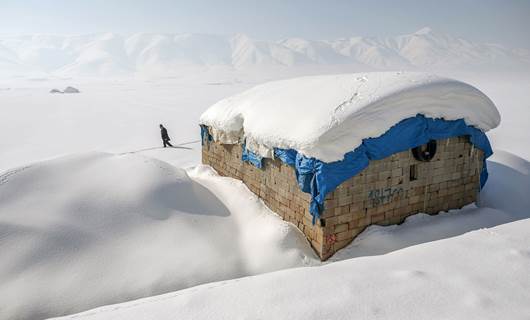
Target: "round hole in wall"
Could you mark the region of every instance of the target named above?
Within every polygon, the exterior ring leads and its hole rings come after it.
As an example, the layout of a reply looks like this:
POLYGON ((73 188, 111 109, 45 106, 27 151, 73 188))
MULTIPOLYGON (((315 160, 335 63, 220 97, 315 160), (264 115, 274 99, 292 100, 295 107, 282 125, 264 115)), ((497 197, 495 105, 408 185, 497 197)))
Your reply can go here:
POLYGON ((412 149, 412 153, 415 159, 419 161, 426 162, 432 160, 436 154, 437 144, 436 140, 430 140, 427 144, 421 145, 412 149))

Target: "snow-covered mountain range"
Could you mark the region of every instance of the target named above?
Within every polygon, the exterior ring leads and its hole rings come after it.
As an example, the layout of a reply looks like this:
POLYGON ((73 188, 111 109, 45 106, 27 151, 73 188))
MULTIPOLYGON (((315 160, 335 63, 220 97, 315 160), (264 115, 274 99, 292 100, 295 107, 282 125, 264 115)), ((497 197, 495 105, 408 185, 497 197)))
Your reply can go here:
POLYGON ((388 69, 435 69, 504 70, 530 70, 530 50, 509 48, 495 44, 477 43, 424 28, 414 33, 387 38, 356 37, 327 40, 311 40, 299 38, 291 38, 278 41, 267 41, 255 40, 243 34, 229 36, 198 34, 149 34, 143 33, 126 36, 111 33, 73 36, 47 35, 0 36, 0 76, 36 74, 40 73, 73 76, 94 76, 127 75, 137 73, 150 73, 163 74, 183 72, 187 68, 204 68, 221 67, 230 70, 243 70, 251 68, 331 66, 341 66, 360 71, 388 69))

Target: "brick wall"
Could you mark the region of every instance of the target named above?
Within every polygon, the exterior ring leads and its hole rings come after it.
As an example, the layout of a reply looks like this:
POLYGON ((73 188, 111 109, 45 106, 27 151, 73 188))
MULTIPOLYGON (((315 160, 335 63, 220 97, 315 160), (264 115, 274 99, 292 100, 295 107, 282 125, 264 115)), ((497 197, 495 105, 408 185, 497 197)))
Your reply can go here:
POLYGON ((286 220, 296 225, 306 236, 315 250, 324 261, 335 252, 349 243, 370 224, 386 225, 400 223, 408 216, 421 212, 432 214, 461 207, 475 201, 479 190, 479 179, 483 154, 480 150, 473 148, 466 137, 457 137, 438 141, 437 152, 430 162, 422 162, 415 159, 410 150, 398 153, 381 160, 371 161, 369 166, 361 172, 343 183, 325 198, 325 209, 320 219, 314 226, 309 211, 310 195, 301 191, 298 186, 293 168, 276 159, 264 159, 263 168, 259 169, 250 164, 241 161, 242 150, 240 145, 223 145, 216 142, 204 143, 202 153, 203 163, 211 165, 220 175, 233 177, 242 180, 250 190, 263 199, 267 206, 286 220))
POLYGON ((202 155, 202 162, 211 166, 221 175, 233 177, 243 181, 251 191, 260 197, 270 209, 278 214, 285 220, 293 223, 302 231, 315 248, 320 244, 323 237, 322 230, 319 225, 312 225, 312 217, 309 211, 310 195, 301 191, 297 183, 294 169, 277 159, 264 159, 263 168, 259 169, 252 165, 241 160, 242 152, 242 145, 226 145, 215 142, 203 144, 202 155))

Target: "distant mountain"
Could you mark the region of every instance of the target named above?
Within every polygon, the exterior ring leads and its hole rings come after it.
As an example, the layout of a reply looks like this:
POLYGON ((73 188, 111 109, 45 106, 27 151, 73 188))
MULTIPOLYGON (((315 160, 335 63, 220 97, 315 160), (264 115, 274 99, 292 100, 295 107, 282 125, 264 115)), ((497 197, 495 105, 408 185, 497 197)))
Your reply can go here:
POLYGON ((478 43, 436 32, 428 28, 424 28, 414 33, 388 38, 355 37, 331 40, 311 40, 299 38, 291 38, 278 41, 259 41, 242 34, 230 36, 195 34, 148 34, 144 33, 126 36, 109 33, 103 34, 72 36, 44 35, 0 36, 0 75, 25 74, 29 72, 71 76, 120 76, 141 73, 169 74, 183 72, 189 68, 203 68, 222 67, 229 70, 259 69, 322 66, 343 66, 348 70, 386 70, 390 69, 423 70, 439 69, 494 70, 530 70, 530 54, 528 50, 508 48, 501 45, 478 43))

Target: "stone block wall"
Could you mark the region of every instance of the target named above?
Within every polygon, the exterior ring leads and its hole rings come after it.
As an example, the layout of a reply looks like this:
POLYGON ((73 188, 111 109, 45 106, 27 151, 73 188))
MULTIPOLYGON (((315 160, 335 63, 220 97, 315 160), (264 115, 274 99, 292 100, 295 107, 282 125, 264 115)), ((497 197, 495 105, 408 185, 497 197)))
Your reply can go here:
POLYGON ((432 214, 458 208, 476 201, 479 189, 479 178, 482 167, 483 151, 473 148, 467 137, 463 136, 437 141, 437 150, 433 159, 425 163, 415 159, 409 149, 381 160, 371 161, 369 166, 360 173, 344 182, 325 198, 325 209, 320 219, 314 226, 309 211, 310 195, 301 191, 296 181, 294 169, 277 159, 264 159, 263 168, 259 169, 248 163, 241 161, 242 151, 241 145, 224 145, 213 141, 203 144, 202 156, 203 163, 210 165, 221 175, 233 177, 243 181, 251 191, 260 197, 270 209, 277 213, 285 220, 293 223, 303 232, 323 261, 348 244, 370 224, 387 225, 401 223, 406 217, 421 212, 432 214))
POLYGON ((324 238, 321 257, 326 258, 349 243, 368 226, 373 224, 382 225, 400 224, 406 217, 421 212, 432 214, 459 208, 476 200, 478 196, 483 155, 482 151, 473 147, 469 142, 468 137, 456 137, 437 141, 437 150, 433 160, 426 162, 415 160, 410 149, 380 160, 370 161, 370 165, 357 175, 341 184, 337 189, 328 195, 325 201, 325 210, 322 216, 324 227, 324 238))
POLYGON ((202 162, 211 166, 221 175, 235 178, 243 181, 250 190, 261 198, 270 209, 280 215, 283 219, 292 223, 300 229, 315 248, 321 243, 324 236, 320 224, 313 225, 311 215, 309 211, 310 195, 301 191, 297 183, 294 169, 278 159, 263 159, 263 165, 261 169, 241 160, 242 154, 242 145, 230 145, 211 142, 203 144, 202 155, 202 162))

